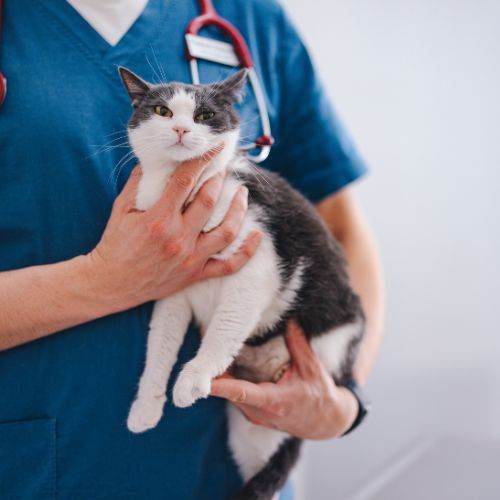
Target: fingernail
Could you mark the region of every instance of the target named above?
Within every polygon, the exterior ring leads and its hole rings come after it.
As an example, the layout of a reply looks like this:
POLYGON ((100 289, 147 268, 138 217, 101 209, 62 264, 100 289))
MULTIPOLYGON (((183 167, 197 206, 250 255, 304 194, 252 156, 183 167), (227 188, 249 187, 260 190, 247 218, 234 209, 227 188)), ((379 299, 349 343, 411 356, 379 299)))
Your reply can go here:
POLYGON ((245 186, 240 186, 239 190, 242 195, 246 198, 248 198, 248 188, 245 186))

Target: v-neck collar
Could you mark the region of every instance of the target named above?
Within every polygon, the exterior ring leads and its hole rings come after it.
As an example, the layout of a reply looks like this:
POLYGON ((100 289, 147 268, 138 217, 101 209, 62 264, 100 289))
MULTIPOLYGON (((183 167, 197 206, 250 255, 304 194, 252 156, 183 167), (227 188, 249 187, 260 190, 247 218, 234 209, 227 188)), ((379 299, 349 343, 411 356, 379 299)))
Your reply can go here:
POLYGON ((148 4, 148 0, 65 0, 77 10, 80 14, 110 45, 115 46, 121 40, 141 14, 148 4))
POLYGON ((40 0, 39 4, 56 22, 65 34, 86 53, 98 58, 109 64, 121 59, 124 55, 133 56, 130 51, 138 52, 143 48, 148 46, 156 36, 162 25, 167 22, 166 16, 170 14, 175 7, 171 4, 177 2, 170 2, 167 10, 165 0, 149 0, 141 13, 115 46, 109 44, 80 14, 67 0, 40 0))

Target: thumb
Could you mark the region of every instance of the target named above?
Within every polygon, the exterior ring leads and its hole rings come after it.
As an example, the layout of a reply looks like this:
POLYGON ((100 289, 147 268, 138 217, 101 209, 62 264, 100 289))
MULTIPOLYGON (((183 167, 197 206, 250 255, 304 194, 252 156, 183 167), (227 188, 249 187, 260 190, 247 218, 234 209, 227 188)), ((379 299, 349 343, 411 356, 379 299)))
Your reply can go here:
POLYGON ((229 375, 224 375, 213 380, 211 386, 211 395, 224 398, 235 403, 244 403, 259 408, 265 405, 268 401, 268 394, 265 389, 268 384, 256 384, 244 380, 236 379, 229 375))
POLYGON ((316 356, 304 334, 303 330, 300 327, 295 321, 291 321, 288 325, 286 339, 287 345, 292 361, 292 365, 302 377, 306 378, 315 377, 317 364, 318 362, 316 356))
POLYGON ((130 175, 122 190, 116 199, 115 204, 120 211, 126 213, 135 207, 135 200, 137 192, 137 188, 142 176, 142 168, 138 165, 135 166, 130 175))

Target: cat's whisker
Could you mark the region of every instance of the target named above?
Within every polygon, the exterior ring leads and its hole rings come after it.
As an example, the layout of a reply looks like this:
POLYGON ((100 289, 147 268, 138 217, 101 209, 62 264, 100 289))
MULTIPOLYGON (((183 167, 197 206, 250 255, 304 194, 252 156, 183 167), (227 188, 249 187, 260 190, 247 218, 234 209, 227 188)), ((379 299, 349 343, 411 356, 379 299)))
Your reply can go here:
POLYGON ((112 169, 109 175, 108 179, 108 183, 110 183, 114 182, 114 186, 116 187, 116 182, 120 174, 122 168, 128 161, 132 159, 135 155, 133 151, 128 151, 130 152, 126 153, 112 169), (115 178, 115 174, 116 172, 116 176, 115 178))
POLYGON ((107 148, 111 148, 120 146, 129 142, 114 144, 118 142, 118 141, 122 141, 125 139, 129 140, 127 135, 123 136, 121 136, 114 139, 113 139, 107 143, 103 144, 93 144, 89 146, 96 149, 97 147, 97 151, 96 151, 87 157, 87 158, 91 158, 97 154, 104 152, 107 148))
POLYGON ((112 169, 109 177, 108 182, 112 181, 114 176, 114 181, 116 182, 124 166, 138 153, 139 155, 148 151, 156 147, 162 143, 158 142, 145 141, 145 144, 139 145, 136 146, 135 151, 133 149, 124 155, 122 157, 112 169))
MULTIPOLYGON (((87 157, 87 159, 92 157, 98 154, 106 153, 114 149, 129 147, 131 147, 128 140, 128 135, 126 136, 114 139, 108 143, 103 145, 94 145, 90 146, 98 148, 95 152, 87 157), (114 144, 115 142, 123 139, 127 139, 125 142, 114 144)), ((161 136, 161 132, 160 134, 148 138, 147 143, 149 143, 153 139, 155 139, 161 136)))
POLYGON ((126 128, 113 132, 109 133, 111 134, 107 134, 103 137, 109 137, 117 134, 121 134, 125 135, 127 134, 127 130, 126 128))
POLYGON ((147 62, 153 73, 153 78, 152 83, 161 83, 162 80, 151 63, 148 57, 147 53, 145 53, 145 58, 147 62), (156 82, 153 80, 156 79, 156 82))
POLYGON ((150 47, 153 54, 153 56, 156 62, 156 64, 159 70, 162 79, 161 81, 165 83, 167 82, 167 78, 164 70, 160 63, 159 63, 156 53, 152 44, 150 44, 150 47))

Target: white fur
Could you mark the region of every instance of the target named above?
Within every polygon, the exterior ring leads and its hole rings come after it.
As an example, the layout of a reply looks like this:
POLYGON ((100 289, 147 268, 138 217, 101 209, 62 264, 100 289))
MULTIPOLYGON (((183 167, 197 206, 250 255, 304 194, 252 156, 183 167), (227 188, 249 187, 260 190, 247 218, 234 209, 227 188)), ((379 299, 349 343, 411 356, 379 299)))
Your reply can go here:
POLYGON ((305 266, 304 262, 300 261, 297 265, 291 278, 284 288, 274 298, 274 299, 270 305, 263 313, 259 326, 259 332, 263 332, 271 328, 276 322, 291 306, 295 300, 298 291, 302 285, 302 276, 305 266))
MULTIPOLYGON (((251 335, 265 331, 276 323, 293 302, 301 285, 305 262, 299 264, 287 285, 283 289, 280 277, 280 261, 271 239, 259 222, 264 215, 251 206, 245 216, 238 239, 214 258, 227 259, 237 250, 251 231, 258 229, 264 233, 264 237, 254 257, 238 272, 229 276, 202 281, 156 303, 151 321, 147 344, 146 365, 139 384, 137 395, 128 416, 128 428, 133 432, 141 432, 156 426, 161 417, 165 400, 166 386, 190 320, 194 316, 205 333, 196 356, 183 367, 173 388, 173 403, 179 407, 191 406, 197 399, 208 397, 212 379, 225 372, 233 362, 264 380, 271 380, 288 365, 290 357, 283 338, 279 337, 256 349, 245 348, 244 343, 251 335)), ((172 174, 180 162, 201 155, 223 142, 225 146, 206 169, 193 191, 190 200, 209 177, 226 168, 245 169, 244 160, 234 159, 238 141, 238 132, 214 135, 207 126, 194 123, 193 116, 195 105, 193 98, 182 90, 171 99, 169 106, 173 113, 171 118, 154 116, 129 132, 131 143, 141 162, 143 173, 138 189, 136 204, 138 209, 147 210, 159 200, 172 174), (191 130, 183 136, 181 145, 174 127, 183 127, 191 130)), ((233 406, 229 404, 229 444, 245 481, 265 465, 287 434, 252 424, 233 406)), ((328 369, 335 373, 339 368, 350 339, 359 332, 359 325, 351 325, 336 330, 311 341, 312 347, 328 369)), ((204 230, 209 231, 221 222, 240 183, 235 178, 226 178, 220 197, 204 230)))
POLYGON ((263 467, 278 448, 282 442, 288 435, 283 432, 261 426, 254 425, 244 417, 244 416, 234 405, 228 405, 227 409, 229 426, 229 445, 236 463, 245 482, 249 479, 263 467))
POLYGON ((311 340, 311 347, 328 372, 334 375, 340 375, 342 367, 342 362, 345 357, 348 347, 352 340, 360 336, 363 326, 362 322, 353 322, 355 323, 346 324, 320 336, 316 337, 311 340))

